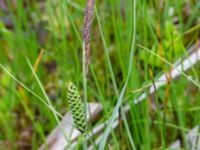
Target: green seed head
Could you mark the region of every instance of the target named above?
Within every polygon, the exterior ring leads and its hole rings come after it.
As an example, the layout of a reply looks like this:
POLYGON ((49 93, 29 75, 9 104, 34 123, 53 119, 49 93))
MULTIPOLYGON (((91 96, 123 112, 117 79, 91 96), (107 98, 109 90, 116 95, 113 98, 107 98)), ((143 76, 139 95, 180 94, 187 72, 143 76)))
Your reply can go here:
POLYGON ((68 86, 67 93, 67 97, 72 113, 73 119, 75 126, 79 131, 83 133, 85 132, 86 124, 86 114, 84 104, 81 100, 80 94, 79 94, 78 90, 74 84, 70 82, 68 86))

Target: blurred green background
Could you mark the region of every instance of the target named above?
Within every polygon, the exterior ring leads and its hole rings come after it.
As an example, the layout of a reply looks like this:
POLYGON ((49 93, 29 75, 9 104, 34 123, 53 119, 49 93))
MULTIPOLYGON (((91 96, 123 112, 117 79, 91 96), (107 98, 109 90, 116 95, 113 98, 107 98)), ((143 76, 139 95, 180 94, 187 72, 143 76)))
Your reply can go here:
MULTIPOLYGON (((130 52, 133 35, 133 28, 136 24, 136 44, 131 76, 127 89, 124 100, 130 104, 131 108, 130 115, 127 116, 129 128, 135 145, 137 149, 162 149, 166 148, 177 139, 181 139, 183 149, 187 148, 187 144, 184 139, 185 134, 192 128, 200 125, 200 93, 199 88, 182 76, 180 78, 171 81, 168 95, 166 97, 166 92, 167 86, 163 87, 156 92, 155 97, 157 104, 151 104, 150 97, 138 105, 133 105, 132 101, 142 93, 140 92, 134 93, 130 92, 141 88, 166 70, 170 70, 170 66, 164 63, 160 59, 140 48, 136 45, 142 45, 153 51, 167 60, 172 63, 186 54, 189 47, 198 43, 200 27, 200 0, 180 0, 136 1, 136 22, 133 21, 133 0, 98 0, 95 2, 101 22, 104 37, 101 36, 97 18, 95 12, 94 14, 91 35, 91 61, 88 79, 88 102, 100 102, 103 107, 103 112, 101 116, 94 126, 101 122, 110 116, 117 100, 109 69, 109 65, 104 50, 108 51, 118 89, 119 91, 126 79, 128 69, 130 52), (162 107, 167 98, 167 111, 162 107), (149 73, 150 69, 153 73, 153 79, 149 73), (166 124, 159 124, 164 121, 166 124), (155 105, 156 110, 152 109, 155 105)), ((70 110, 66 100, 66 87, 68 82, 73 82, 79 89, 83 96, 82 75, 82 35, 84 19, 84 12, 86 1, 80 0, 70 1, 72 0, 7 0, 0 0, 0 63, 15 77, 25 85, 32 91, 44 99, 45 98, 27 62, 28 57, 37 74, 52 104, 59 113, 63 115, 70 110)), ((46 136, 54 129, 57 124, 56 120, 51 110, 36 97, 11 78, 1 66, 0 73, 0 149, 37 149, 46 140, 46 136)), ((128 136, 124 125, 121 126, 122 133, 113 133, 109 142, 107 149, 131 149, 130 140, 128 136)), ((200 77, 200 65, 198 63, 185 73, 199 83, 200 77)))

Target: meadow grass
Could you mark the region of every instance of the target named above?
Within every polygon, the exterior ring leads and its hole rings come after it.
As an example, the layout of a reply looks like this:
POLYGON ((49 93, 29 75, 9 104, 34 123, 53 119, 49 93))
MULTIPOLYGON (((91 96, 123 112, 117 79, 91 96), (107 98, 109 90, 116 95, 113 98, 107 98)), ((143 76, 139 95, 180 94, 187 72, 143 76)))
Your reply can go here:
MULTIPOLYGON (((193 127, 200 125, 200 105, 199 62, 186 72, 181 71, 181 76, 175 80, 169 80, 168 84, 155 92, 153 97, 150 95, 140 103, 136 105, 132 102, 144 91, 148 94, 148 83, 152 85, 158 76, 169 71, 173 68, 173 63, 183 56, 190 57, 187 53, 188 48, 197 43, 199 38, 200 1, 173 0, 165 1, 151 1, 123 0, 95 1, 95 4, 91 34, 91 51, 88 77, 86 73, 84 51, 85 44, 82 36, 84 20, 84 12, 86 1, 77 0, 43 1, 32 0, 32 2, 26 0, 26 5, 21 1, 16 1, 16 5, 7 0, 7 11, 0 9, 0 125, 0 148, 9 149, 38 149, 41 144, 46 143, 46 137, 60 122, 66 112, 70 111, 67 101, 67 82, 73 82, 80 90, 83 101, 88 102, 99 102, 103 107, 103 111, 97 122, 86 125, 89 131, 93 128, 107 119, 108 123, 103 131, 99 146, 93 143, 94 148, 105 149, 166 149, 177 139, 181 139, 181 145, 183 149, 191 149, 185 136, 193 127), (118 113, 121 124, 116 131, 111 128, 118 113), (129 104, 130 110, 127 115, 124 111, 125 102, 129 104), (40 59, 39 53, 44 49, 40 59)), ((66 136, 66 141, 70 140, 66 136)), ((87 143, 88 145, 94 141, 87 143)))

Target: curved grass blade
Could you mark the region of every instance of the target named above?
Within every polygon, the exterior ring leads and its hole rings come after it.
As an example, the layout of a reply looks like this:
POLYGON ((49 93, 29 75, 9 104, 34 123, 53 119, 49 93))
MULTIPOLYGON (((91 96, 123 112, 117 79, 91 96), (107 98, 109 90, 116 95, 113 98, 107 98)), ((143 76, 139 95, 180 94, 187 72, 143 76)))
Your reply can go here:
MULTIPOLYGON (((122 103, 122 102, 126 89, 131 73, 132 69, 133 59, 135 43, 136 31, 136 0, 134 0, 133 4, 134 10, 134 20, 133 18, 134 22, 134 26, 132 42, 130 54, 128 70, 128 75, 126 79, 125 83, 122 89, 118 98, 117 103, 115 107, 111 117, 110 117, 107 125, 105 130, 103 134, 99 145, 99 149, 101 150, 105 149, 105 145, 109 134, 111 130, 112 125, 117 116, 117 114, 122 103)), ((97 15, 98 21, 99 23, 99 19, 97 15)), ((97 12, 96 14, 98 14, 97 12)))
POLYGON ((153 55, 157 57, 173 68, 180 73, 187 79, 190 81, 199 88, 200 88, 200 83, 194 80, 189 76, 185 73, 177 68, 172 64, 168 61, 160 56, 154 52, 146 48, 141 45, 138 45, 139 47, 145 50, 153 55))

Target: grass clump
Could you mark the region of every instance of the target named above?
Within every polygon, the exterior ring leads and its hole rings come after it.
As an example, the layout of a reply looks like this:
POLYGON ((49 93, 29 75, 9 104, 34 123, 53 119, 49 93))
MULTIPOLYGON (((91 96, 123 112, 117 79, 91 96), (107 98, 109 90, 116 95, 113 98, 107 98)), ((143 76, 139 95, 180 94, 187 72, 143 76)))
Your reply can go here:
MULTIPOLYGON (((183 59, 189 58, 192 51, 199 52, 200 11, 200 2, 196 0, 191 1, 185 0, 154 1, 112 0, 107 1, 81 0, 74 1, 70 0, 48 1, 33 0, 29 1, 23 0, 19 1, 11 0, 9 1, 0 1, 0 148, 3 144, 7 149, 38 149, 44 142, 48 147, 47 137, 58 124, 62 130, 61 120, 66 113, 71 110, 74 117, 74 122, 67 122, 74 125, 83 133, 86 129, 85 115, 89 112, 87 103, 94 102, 101 104, 102 108, 102 113, 96 116, 95 121, 87 124, 88 132, 102 123, 107 127, 100 132, 93 139, 85 144, 85 148, 91 146, 97 149, 167 149, 175 140, 180 139, 182 149, 191 149, 185 136, 193 127, 200 125, 200 89, 200 77, 199 62, 192 66, 189 70, 177 69, 174 63, 179 59, 180 65, 184 66, 183 59), (164 81, 157 81, 162 74, 167 78, 167 83, 158 89, 157 84, 164 81), (170 73, 174 68, 180 75, 177 79, 172 79, 170 73), (67 93, 65 83, 72 81, 67 93), (117 130, 113 129, 117 120, 119 125, 117 130), (141 95, 145 95, 142 100, 138 100, 141 95), (79 99, 83 94, 83 102, 79 99), (68 97, 68 103, 64 100, 68 97), (128 105, 130 111, 126 111, 128 105), (189 48, 193 46, 193 51, 189 48), (156 91, 151 94, 151 90, 156 91)), ((69 138, 65 137, 66 141, 70 143, 69 138)))

